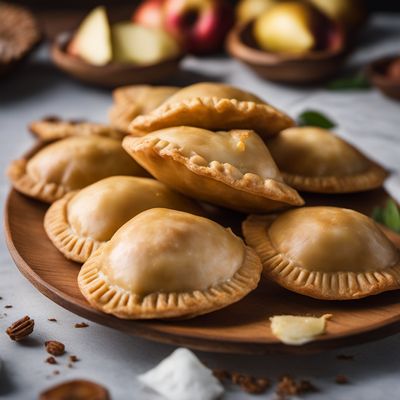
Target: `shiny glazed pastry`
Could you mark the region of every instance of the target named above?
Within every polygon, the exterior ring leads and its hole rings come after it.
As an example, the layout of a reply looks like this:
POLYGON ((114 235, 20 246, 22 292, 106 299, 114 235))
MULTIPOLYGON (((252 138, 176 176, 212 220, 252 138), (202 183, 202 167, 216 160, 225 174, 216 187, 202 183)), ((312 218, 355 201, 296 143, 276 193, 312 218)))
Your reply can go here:
POLYGON ((153 110, 178 90, 178 87, 166 86, 134 85, 117 88, 113 92, 113 98, 115 103, 111 108, 109 112, 109 119, 112 126, 127 133, 129 125, 136 116, 147 113, 153 110))
POLYGON ((190 197, 244 212, 263 212, 277 209, 290 205, 303 205, 303 200, 296 191, 284 183, 280 174, 267 148, 259 136, 254 131, 240 130, 234 130, 226 132, 213 132, 199 128, 187 127, 179 127, 165 129, 151 133, 143 137, 126 137, 123 142, 123 146, 130 155, 157 179, 178 191, 190 197))
POLYGON ((39 139, 43 141, 49 141, 66 138, 72 136, 100 136, 112 138, 120 140, 126 135, 124 133, 108 125, 81 121, 69 121, 51 117, 41 120, 32 122, 29 126, 30 131, 39 139))
POLYGON ((197 203, 173 191, 161 183, 153 179, 125 176, 114 176, 99 181, 77 192, 68 193, 64 197, 52 204, 46 213, 44 221, 44 225, 47 235, 56 247, 69 259, 79 262, 85 262, 89 257, 100 245, 109 240, 120 227, 136 215, 148 209, 159 207, 174 209, 201 215, 202 211, 197 203))
POLYGON ((262 100, 257 96, 229 85, 217 83, 198 83, 182 89, 170 97, 166 101, 153 111, 146 115, 141 115, 134 119, 130 127, 130 132, 135 135, 142 135, 157 130, 165 128, 184 125, 213 130, 248 129, 256 131, 261 137, 265 138, 293 125, 293 121, 288 116, 262 100))
POLYGON ((217 310, 235 302, 242 298, 257 286, 262 269, 260 261, 255 252, 244 244, 242 240, 227 229, 210 220, 182 212, 159 208, 145 211, 129 221, 117 231, 111 240, 97 250, 82 267, 78 277, 78 281, 81 292, 92 306, 104 312, 128 319, 139 319, 181 317, 187 318, 217 310))
POLYGON ((352 146, 337 136, 327 130, 314 127, 293 127, 285 130, 267 141, 267 145, 284 178, 285 182, 298 190, 310 192, 329 193, 340 193, 355 192, 374 189, 382 186, 387 175, 385 170, 367 158, 352 146))
POLYGON ((352 210, 332 207, 308 207, 288 211, 278 216, 250 216, 243 224, 243 231, 247 243, 256 250, 262 261, 264 274, 289 290, 319 299, 332 300, 350 300, 400 288, 400 252, 371 218, 352 210))
POLYGON ((8 169, 8 175, 15 189, 24 194, 42 201, 51 203, 60 198, 68 192, 82 188, 108 176, 119 175, 129 175, 146 176, 146 172, 133 160, 127 154, 121 146, 121 142, 117 140, 103 137, 89 137, 71 137, 47 145, 27 158, 23 158, 12 162, 8 169))

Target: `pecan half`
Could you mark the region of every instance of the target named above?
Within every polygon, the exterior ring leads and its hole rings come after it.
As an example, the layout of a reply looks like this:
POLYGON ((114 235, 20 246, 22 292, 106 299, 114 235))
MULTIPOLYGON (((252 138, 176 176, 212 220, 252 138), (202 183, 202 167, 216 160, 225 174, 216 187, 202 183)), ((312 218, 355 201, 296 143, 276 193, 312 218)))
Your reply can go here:
POLYGON ((63 343, 56 341, 52 341, 54 340, 50 341, 47 341, 45 342, 46 350, 48 353, 54 356, 60 356, 64 354, 65 352, 65 347, 63 343))
POLYGON ((9 327, 7 328, 6 332, 12 340, 17 341, 19 341, 25 338, 30 335, 33 331, 34 327, 34 320, 29 317, 30 316, 26 316, 15 322, 9 327))

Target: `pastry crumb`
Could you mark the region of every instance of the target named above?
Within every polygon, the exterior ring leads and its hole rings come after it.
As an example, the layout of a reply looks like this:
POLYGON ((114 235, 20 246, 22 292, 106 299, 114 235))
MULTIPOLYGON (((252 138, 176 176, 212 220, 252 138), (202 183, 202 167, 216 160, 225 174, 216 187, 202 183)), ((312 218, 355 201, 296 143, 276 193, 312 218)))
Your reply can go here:
POLYGON ((279 400, 285 400, 291 396, 297 396, 303 394, 310 393, 318 391, 318 390, 310 381, 306 380, 301 380, 297 382, 291 377, 288 375, 284 375, 286 376, 281 377, 277 385, 276 389, 276 393, 279 400))
POLYGON ((70 355, 69 357, 69 361, 73 363, 80 361, 80 359, 75 355, 70 355))
POLYGON ((89 324, 88 324, 84 322, 80 322, 82 323, 77 323, 73 326, 76 328, 84 328, 89 327, 89 324))

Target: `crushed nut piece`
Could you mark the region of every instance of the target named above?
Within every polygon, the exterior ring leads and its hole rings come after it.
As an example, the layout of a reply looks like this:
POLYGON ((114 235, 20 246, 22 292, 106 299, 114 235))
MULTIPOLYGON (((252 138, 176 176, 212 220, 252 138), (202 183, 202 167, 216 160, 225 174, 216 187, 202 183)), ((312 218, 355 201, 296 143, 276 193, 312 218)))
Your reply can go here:
POLYGON ((69 358, 70 362, 75 362, 73 363, 80 361, 80 359, 75 355, 70 355, 69 358))
POLYGON ((51 364, 57 364, 57 363, 56 359, 52 356, 48 357, 45 361, 46 363, 51 364))
POLYGON ((279 381, 276 389, 276 393, 279 399, 282 400, 286 399, 289 396, 294 396, 311 392, 317 391, 317 389, 311 382, 306 380, 301 380, 298 384, 294 379, 289 376, 283 376, 279 381))
POLYGON ((335 357, 339 360, 350 361, 354 360, 355 357, 353 355, 349 355, 341 354, 339 355, 338 355, 335 357))
POLYGON ((252 394, 261 394, 266 392, 266 391, 270 386, 270 382, 268 379, 264 378, 256 379, 252 377, 246 377, 246 379, 242 381, 242 382, 240 386, 245 392, 252 394))
POLYGON ((55 318, 48 318, 48 321, 53 322, 57 322, 57 319, 55 318))
POLYGON ((260 394, 264 393, 268 389, 270 385, 270 381, 265 378, 256 378, 249 375, 242 374, 235 372, 231 374, 231 380, 233 384, 239 385, 242 390, 248 393, 255 394, 260 394))
POLYGON ((7 328, 6 332, 12 340, 17 341, 19 341, 30 335, 33 331, 34 327, 34 320, 33 320, 28 316, 26 316, 21 319, 13 323, 11 326, 7 328))
POLYGON ((59 375, 60 373, 60 371, 58 370, 56 370, 54 371, 53 372, 54 375, 59 375))
POLYGON ((11 305, 5 305, 5 308, 8 309, 13 308, 13 306, 11 305))
POLYGON ((225 380, 229 380, 231 379, 231 375, 227 370, 219 369, 215 369, 212 371, 214 376, 221 382, 224 382, 225 380))
POLYGON ((318 390, 310 381, 306 380, 301 380, 299 384, 298 385, 298 394, 300 394, 314 392, 318 391, 318 390))
POLYGON ((76 328, 85 328, 89 326, 87 323, 83 322, 79 323, 77 323, 73 326, 76 328))
POLYGON ((348 384, 349 382, 348 378, 346 376, 342 375, 337 375, 335 381, 338 384, 348 384))
POLYGON ((45 344, 46 347, 46 351, 50 354, 54 356, 60 356, 64 354, 65 352, 65 347, 63 343, 56 341, 46 341, 45 344))

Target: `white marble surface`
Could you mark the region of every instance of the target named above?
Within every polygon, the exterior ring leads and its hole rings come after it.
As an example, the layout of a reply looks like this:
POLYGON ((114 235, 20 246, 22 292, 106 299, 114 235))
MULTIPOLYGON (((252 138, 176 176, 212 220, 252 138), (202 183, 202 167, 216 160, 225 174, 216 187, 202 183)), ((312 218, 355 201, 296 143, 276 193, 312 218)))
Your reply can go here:
MULTIPOLYGON (((0 313, 0 357, 3 361, 3 368, 0 374, 0 398, 12 400, 36 399, 40 391, 57 382, 72 378, 88 378, 102 383, 110 389, 113 399, 158 399, 157 395, 144 389, 134 377, 152 367, 173 350, 172 346, 148 342, 92 323, 85 329, 75 329, 72 325, 83 320, 56 305, 39 293, 22 277, 14 265, 2 239, 0 245, 0 313), (67 358, 63 357, 56 367, 44 363, 46 356, 42 343, 50 338, 64 342, 69 353, 78 355, 81 360, 73 369, 66 368, 67 358), (3 332, 10 323, 28 313, 36 322, 36 328, 31 340, 24 344, 12 343, 3 332), (46 321, 50 316, 58 319, 57 323, 46 321), (60 370, 60 376, 52 375, 53 370, 60 370), (14 308, 4 309, 6 304, 12 304, 14 308)), ((400 104, 385 98, 375 90, 348 92, 328 92, 321 88, 305 89, 293 89, 263 82, 238 63, 224 59, 195 60, 187 59, 185 81, 220 79, 253 91, 295 116, 304 109, 311 108, 324 111, 340 124, 337 132, 394 172, 386 187, 400 201, 400 179, 395 173, 400 171, 400 104)), ((320 393, 309 395, 310 399, 340 400, 344 399, 361 400, 395 399, 400 391, 400 334, 381 341, 352 348, 299 357, 278 355, 258 357, 197 353, 200 358, 211 366, 276 378, 285 373, 290 373, 299 378, 309 378, 321 389, 320 393), (335 374, 346 374, 352 384, 339 386, 334 383, 335 374), (356 355, 354 361, 338 361, 335 356, 341 353, 356 355)), ((111 101, 109 92, 81 86, 54 69, 46 60, 46 49, 42 49, 32 62, 6 80, 0 81, 0 170, 4 171, 10 160, 18 156, 33 143, 26 129, 27 123, 33 119, 50 114, 103 121, 111 101)), ((374 19, 364 39, 368 39, 351 60, 351 65, 356 66, 374 57, 400 50, 400 17, 381 16, 374 19)), ((9 188, 3 172, 0 177, 0 198, 2 207, 9 188)), ((252 399, 230 387, 223 399, 252 399)), ((273 391, 259 398, 274 399, 273 391)))

